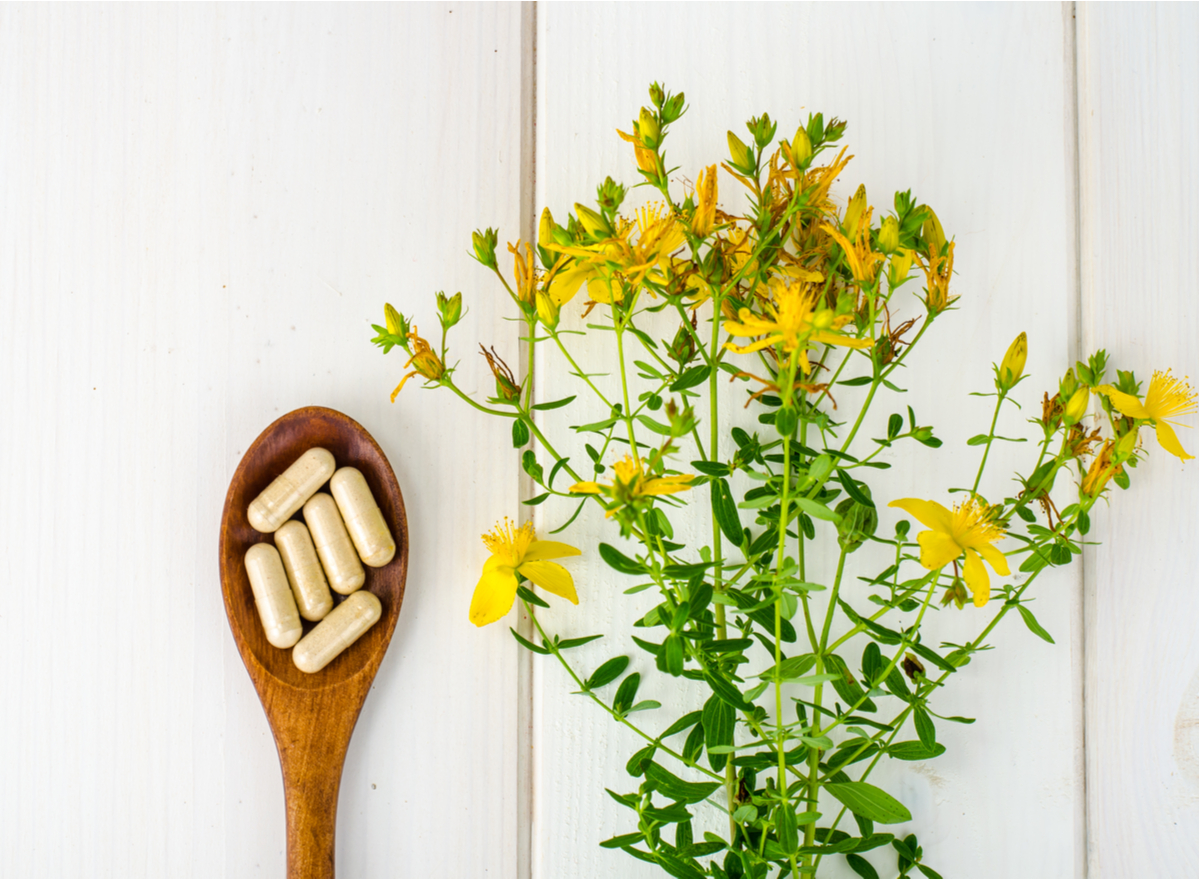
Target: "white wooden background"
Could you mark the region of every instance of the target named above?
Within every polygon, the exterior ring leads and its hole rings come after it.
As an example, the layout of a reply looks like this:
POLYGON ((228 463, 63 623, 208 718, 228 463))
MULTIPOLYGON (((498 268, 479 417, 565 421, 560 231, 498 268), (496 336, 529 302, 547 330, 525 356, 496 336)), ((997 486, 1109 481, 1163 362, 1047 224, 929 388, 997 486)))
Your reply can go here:
MULTIPOLYGON (((283 803, 273 742, 224 620, 217 570, 217 527, 226 485, 245 447, 277 414, 314 402, 347 411, 375 434, 397 471, 410 513, 410 578, 400 622, 353 740, 339 806, 338 867, 341 876, 606 877, 657 875, 594 843, 626 828, 600 786, 621 786, 630 746, 538 659, 527 680, 505 627, 474 631, 465 610, 485 553, 477 535, 518 505, 518 468, 504 429, 414 385, 388 404, 403 361, 366 343, 385 298, 433 331, 432 292, 462 290, 471 311, 459 330, 462 383, 485 392, 491 380, 469 349, 477 339, 515 355, 516 333, 486 275, 465 254, 471 228, 493 224, 513 240, 543 203, 561 215, 608 174, 635 181, 629 150, 617 138, 655 78, 686 91, 691 107, 668 146, 686 177, 725 154, 724 131, 765 109, 787 129, 807 110, 846 117, 853 161, 836 194, 864 182, 877 203, 911 185, 957 237, 960 304, 909 374, 949 373, 964 397, 947 399, 929 382, 910 381, 910 401, 947 444, 887 473, 887 492, 920 492, 932 473, 961 472, 974 459, 961 444, 985 413, 967 398, 1017 331, 1030 332, 1032 387, 1048 386, 1080 350, 1103 346, 1142 375, 1166 364, 1197 377, 1197 5, 736 6, 446 5, 34 6, 0 5, 0 462, 0 572, 0 877, 234 877, 283 875, 283 803)), ((930 863, 949 877, 1195 876, 1197 869, 1197 469, 1156 453, 1093 531, 1105 544, 1041 585, 1036 611, 1059 645, 1044 645, 1013 620, 946 698, 977 725, 939 729, 950 750, 934 764, 890 767, 882 781, 910 804, 930 863)), ((574 563, 582 605, 545 615, 546 624, 571 633, 633 618, 641 605, 592 557, 574 563)), ((938 615, 946 638, 975 628, 967 613, 938 615)), ((562 396, 548 355, 539 394, 562 396)), ((602 526, 587 519, 568 538, 585 546, 602 526)), ((547 503, 537 514, 549 525, 562 511, 547 503)))

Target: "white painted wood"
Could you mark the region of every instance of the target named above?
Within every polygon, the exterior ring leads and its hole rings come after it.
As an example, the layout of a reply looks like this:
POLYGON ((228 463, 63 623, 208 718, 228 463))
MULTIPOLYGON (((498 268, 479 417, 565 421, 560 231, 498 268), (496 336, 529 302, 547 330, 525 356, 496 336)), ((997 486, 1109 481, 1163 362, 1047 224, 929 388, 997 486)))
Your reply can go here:
MULTIPOLYGON (((1195 461, 1184 464, 1162 452, 1147 431, 1148 462, 1136 469, 1133 486, 1093 519, 1101 545, 1088 552, 1085 606, 1088 874, 1093 879, 1114 879, 1133 875, 1192 876, 1198 871, 1197 750, 1198 479, 1195 461)), ((1079 4, 1078 45, 1083 341, 1086 348, 1106 347, 1116 362, 1147 382, 1153 369, 1175 368, 1176 373, 1197 377, 1197 259, 1198 16, 1196 4, 1079 4)), ((1195 453, 1200 442, 1195 430, 1180 430, 1183 447, 1195 453)))
MULTIPOLYGON (((767 110, 788 136, 801 113, 818 110, 850 120, 846 141, 857 156, 834 192, 845 199, 861 181, 880 209, 890 206, 892 191, 910 188, 935 207, 947 231, 958 237, 955 289, 962 309, 937 326, 901 382, 911 391, 879 416, 910 403, 947 443, 941 451, 902 449, 890 459, 898 466, 876 481, 878 499, 922 495, 970 480, 978 459, 964 440, 985 429, 991 405, 966 393, 991 388, 990 366, 1020 330, 1029 331, 1031 381, 1022 387, 1027 412, 1073 360, 1069 325, 1075 288, 1069 156, 1073 151, 1063 10, 1051 5, 698 5, 641 5, 543 6, 539 12, 537 197, 561 218, 575 201, 587 201, 607 173, 630 184, 637 181, 631 150, 612 131, 629 125, 654 78, 686 92, 691 111, 674 128, 666 149, 681 178, 694 179, 702 166, 726 157, 725 129, 744 133, 743 120, 767 110)), ((993 639, 997 652, 981 656, 955 680, 940 703, 947 712, 978 717, 975 726, 938 725, 949 752, 932 764, 892 764, 874 777, 911 805, 928 863, 945 876, 1058 878, 1083 874, 1076 843, 1082 807, 1077 654, 1080 584, 1078 568, 1045 575, 1037 589, 1036 613, 1060 643, 1053 647, 1033 637, 1016 619, 1006 620, 993 639)), ((633 825, 602 790, 633 790, 623 766, 638 742, 579 697, 559 668, 540 658, 535 663, 535 753, 534 876, 658 876, 657 870, 595 844, 633 825)), ((582 601, 578 609, 556 603, 544 621, 565 636, 622 631, 655 601, 620 593, 630 583, 606 568, 593 551, 573 564, 582 601)), ((644 654, 622 635, 573 652, 587 671, 612 654, 629 652, 636 670, 651 667, 644 654)), ((960 642, 979 630, 988 616, 969 609, 937 614, 936 637, 960 642)), ((539 396, 549 401, 576 391, 560 358, 547 352, 541 360, 539 396)), ((1024 450, 1005 446, 981 490, 999 496, 1024 450)), ((565 538, 585 548, 614 535, 597 516, 574 524, 565 538)), ((568 508, 550 502, 537 509, 543 528, 559 525, 568 508)), ((743 203, 732 178, 721 175, 722 205, 732 211, 743 203)), ((552 431, 584 420, 591 412, 559 418, 555 411, 544 420, 552 431)), ((646 698, 679 699, 681 690, 657 684, 645 692, 646 698)), ((589 343, 582 351, 589 369, 600 363, 600 345, 589 343)), ((832 575, 832 558, 815 560, 816 574, 832 575)), ((666 724, 651 712, 638 717, 656 731, 666 724)), ((566 442, 575 461, 585 460, 581 443, 566 442)), ((1022 430, 1020 418, 1009 415, 1005 431, 1022 430)), ((889 530, 897 516, 887 510, 881 527, 889 530)), ((894 862, 878 851, 870 859, 881 865, 894 862)))
POLYGON ((3 599, 0 614, 0 876, 233 877, 284 875, 284 815, 278 766, 267 724, 227 629, 218 580, 217 529, 228 480, 249 442, 279 414, 314 402, 344 410, 371 431, 388 454, 405 493, 412 531, 408 592, 391 647, 359 722, 343 777, 338 838, 339 876, 514 876, 516 867, 516 651, 503 627, 474 632, 465 614, 484 551, 477 535, 515 505, 517 481, 504 425, 481 422, 445 394, 427 394, 412 382, 393 406, 386 397, 402 374, 400 352, 383 357, 367 343, 388 299, 434 335, 433 291, 462 289, 471 312, 460 328, 463 384, 472 390, 487 374, 469 350, 479 338, 511 356, 517 341, 466 249, 477 224, 518 225, 520 18, 517 6, 264 5, 22 6, 0 7, 0 352, 0 432, 3 599))

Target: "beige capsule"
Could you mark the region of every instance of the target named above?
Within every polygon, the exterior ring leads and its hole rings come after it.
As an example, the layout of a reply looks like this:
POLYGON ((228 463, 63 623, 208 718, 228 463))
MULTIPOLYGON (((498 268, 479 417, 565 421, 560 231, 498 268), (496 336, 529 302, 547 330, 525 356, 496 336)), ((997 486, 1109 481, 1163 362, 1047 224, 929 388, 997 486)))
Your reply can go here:
POLYGON ((245 563, 255 602, 268 642, 277 648, 290 648, 299 641, 302 633, 302 626, 293 595, 278 552, 273 545, 261 543, 250 547, 245 556, 245 563))
POLYGON ((380 600, 371 592, 359 591, 348 597, 294 647, 293 654, 294 664, 302 671, 308 673, 318 672, 374 625, 382 616, 382 606, 380 600))
POLYGON ((301 616, 306 620, 319 621, 332 609, 333 601, 326 578, 307 527, 301 522, 291 519, 275 532, 275 543, 280 555, 301 616))
POLYGON ((349 537, 334 499, 328 494, 320 492, 311 497, 304 505, 303 514, 330 586, 336 592, 347 595, 360 588, 365 582, 365 573, 349 537))
POLYGON ((342 467, 335 472, 330 483, 331 490, 348 531, 363 563, 373 567, 382 567, 392 560, 397 548, 382 514, 362 473, 354 467, 342 467))
POLYGON ((317 447, 307 451, 294 462, 261 493, 249 506, 247 515, 251 526, 263 533, 272 533, 282 526, 332 475, 336 467, 333 455, 327 450, 317 447))

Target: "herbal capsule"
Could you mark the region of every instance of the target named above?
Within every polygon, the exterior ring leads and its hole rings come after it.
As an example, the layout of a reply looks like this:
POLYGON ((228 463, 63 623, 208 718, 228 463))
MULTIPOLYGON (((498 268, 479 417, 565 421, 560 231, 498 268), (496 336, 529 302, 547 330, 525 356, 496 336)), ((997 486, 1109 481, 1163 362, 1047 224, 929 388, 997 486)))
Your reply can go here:
POLYGON ((294 647, 292 660, 300 670, 309 673, 318 672, 355 641, 381 618, 382 606, 378 598, 370 592, 360 591, 347 598, 294 647))
POLYGON ((360 588, 365 582, 365 573, 346 530, 334 499, 327 493, 316 493, 304 504, 303 513, 314 542, 317 554, 321 562, 331 588, 341 594, 349 594, 360 588))
POLYGON ((285 648, 291 647, 299 641, 302 633, 302 626, 294 599, 279 554, 273 545, 261 543, 250 547, 245 556, 245 563, 256 606, 269 643, 276 647, 285 648))
POLYGON ((301 616, 306 620, 319 621, 332 609, 333 603, 328 584, 309 532, 305 525, 299 521, 289 520, 275 534, 275 544, 278 549, 301 616))
POLYGON ((332 477, 330 487, 346 526, 360 557, 365 564, 374 567, 381 567, 391 561, 395 553, 396 545, 385 521, 361 472, 354 467, 342 467, 332 477))
POLYGON ((262 533, 272 533, 282 526, 335 471, 335 461, 333 455, 323 448, 313 448, 304 453, 265 489, 248 507, 248 518, 251 526, 262 533))

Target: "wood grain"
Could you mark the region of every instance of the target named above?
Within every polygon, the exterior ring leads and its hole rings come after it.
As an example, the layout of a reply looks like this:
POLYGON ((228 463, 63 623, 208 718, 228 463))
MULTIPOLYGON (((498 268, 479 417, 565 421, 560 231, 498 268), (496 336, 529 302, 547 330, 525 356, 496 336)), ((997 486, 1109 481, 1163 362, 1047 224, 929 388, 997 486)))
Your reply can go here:
MULTIPOLYGON (((1132 875, 1195 876, 1200 868, 1197 744, 1197 671, 1200 655, 1197 541, 1200 478, 1196 460, 1183 462, 1163 452, 1149 430, 1142 433, 1149 459, 1134 471, 1131 485, 1093 518, 1096 545, 1086 553, 1085 631, 1088 876, 1092 879, 1121 879, 1132 875)), ((1134 370, 1145 388, 1153 370, 1173 367, 1176 374, 1200 378, 1198 162, 1200 17, 1195 4, 1078 4, 1081 259, 1083 303, 1081 333, 1084 349, 1106 348, 1117 367, 1134 370)), ((1195 429, 1177 431, 1184 448, 1196 455, 1200 442, 1195 429)))
MULTIPOLYGON (((342 413, 322 407, 304 407, 277 419, 251 444, 233 476, 223 509, 220 537, 221 586, 234 639, 270 722, 283 774, 287 823, 287 863, 289 879, 332 879, 334 872, 336 813, 342 769, 353 730, 399 617, 408 565, 408 528, 401 491, 391 467, 377 443, 359 424, 342 413), (267 643, 244 565, 245 552, 253 545, 271 540, 248 524, 247 509, 252 500, 303 453, 316 446, 331 451, 338 467, 353 466, 361 471, 397 544, 397 554, 386 566, 366 569, 367 581, 362 587, 380 599, 384 614, 375 625, 320 672, 308 675, 294 666, 290 650, 280 650, 267 643)), ((315 625, 305 622, 306 635, 315 625)))

